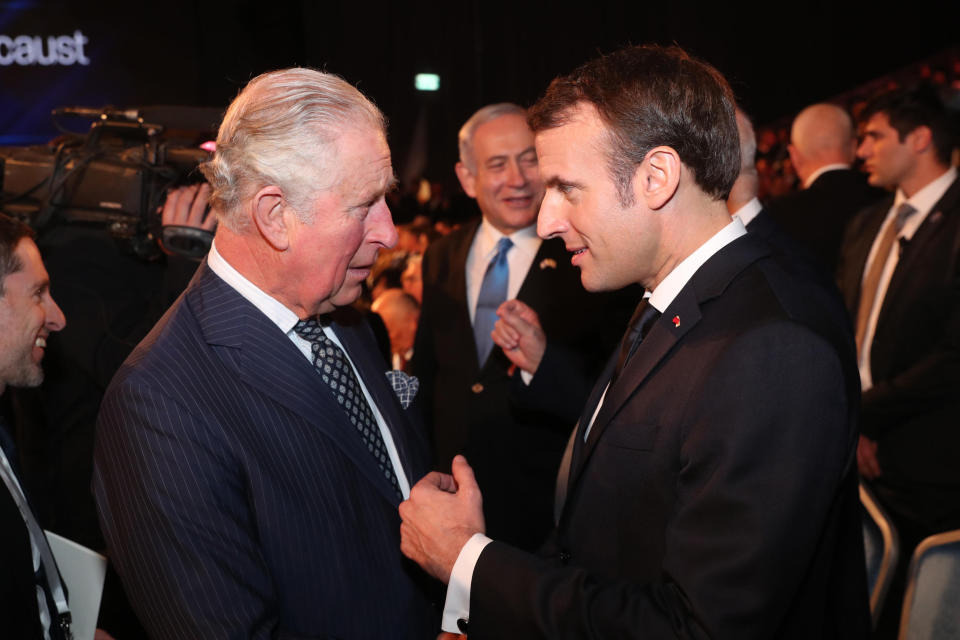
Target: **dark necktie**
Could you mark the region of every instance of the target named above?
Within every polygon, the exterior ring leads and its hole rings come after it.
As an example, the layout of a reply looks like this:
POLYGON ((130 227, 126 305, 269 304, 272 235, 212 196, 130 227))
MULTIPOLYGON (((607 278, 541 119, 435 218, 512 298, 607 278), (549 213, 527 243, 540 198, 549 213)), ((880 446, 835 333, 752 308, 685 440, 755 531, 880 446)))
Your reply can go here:
POLYGON ((858 357, 862 353, 863 345, 869 320, 876 302, 876 298, 880 285, 881 278, 887 264, 892 247, 908 218, 918 211, 907 202, 903 202, 899 207, 892 223, 888 225, 880 239, 871 264, 863 280, 860 297, 856 329, 856 341, 858 357))
POLYGON ((633 354, 652 325, 661 314, 649 302, 649 298, 644 298, 638 305, 629 323, 627 332, 621 342, 619 356, 611 378, 611 385, 615 382, 623 370, 628 360, 633 354))
POLYGON ((357 430, 363 442, 377 463, 380 470, 393 487, 398 497, 403 498, 398 481, 379 427, 351 365, 342 349, 326 336, 321 324, 316 319, 300 320, 294 327, 294 331, 301 337, 311 343, 314 368, 331 391, 350 421, 357 430))
POLYGON ((513 244, 509 237, 502 237, 497 243, 496 252, 489 263, 481 285, 474 317, 474 329, 479 365, 483 366, 493 347, 492 332, 497 319, 496 310, 506 300, 509 280, 509 267, 506 255, 513 244))

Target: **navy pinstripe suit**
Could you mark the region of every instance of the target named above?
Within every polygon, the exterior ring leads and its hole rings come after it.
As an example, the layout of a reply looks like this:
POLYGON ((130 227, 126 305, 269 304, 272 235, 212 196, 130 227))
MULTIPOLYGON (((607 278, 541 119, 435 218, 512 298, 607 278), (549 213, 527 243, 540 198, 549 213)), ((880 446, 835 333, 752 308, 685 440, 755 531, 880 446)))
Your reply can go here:
MULTIPOLYGON (((94 490, 109 551, 136 611, 152 636, 159 638, 264 638, 268 637, 433 638, 439 623, 419 584, 423 576, 400 556, 398 500, 335 400, 307 360, 279 328, 203 264, 186 292, 124 363, 106 393, 99 418, 95 458, 94 490)), ((398 403, 384 376, 384 365, 366 325, 338 318, 334 327, 389 426, 411 485, 426 471, 426 440, 398 403)))

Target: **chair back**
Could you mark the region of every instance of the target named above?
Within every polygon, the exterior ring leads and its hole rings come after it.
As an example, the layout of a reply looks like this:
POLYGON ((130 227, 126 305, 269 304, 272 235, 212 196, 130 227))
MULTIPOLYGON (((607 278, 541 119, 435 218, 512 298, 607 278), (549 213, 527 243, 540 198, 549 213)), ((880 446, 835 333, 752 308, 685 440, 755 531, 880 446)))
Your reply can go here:
POLYGON ((860 486, 860 497, 863 508, 862 522, 872 625, 875 629, 885 599, 894 575, 899 555, 899 540, 897 532, 890 519, 868 488, 861 481, 860 486))
POLYGON ((927 537, 917 547, 912 557, 901 617, 900 640, 960 640, 960 529, 927 537))

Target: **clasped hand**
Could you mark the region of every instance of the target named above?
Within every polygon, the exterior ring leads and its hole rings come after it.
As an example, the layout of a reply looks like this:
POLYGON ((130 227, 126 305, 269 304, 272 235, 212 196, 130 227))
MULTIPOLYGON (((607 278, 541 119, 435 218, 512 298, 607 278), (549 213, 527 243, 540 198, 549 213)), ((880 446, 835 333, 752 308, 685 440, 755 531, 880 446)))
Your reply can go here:
POLYGON ((464 457, 458 455, 452 461, 452 475, 437 472, 433 472, 424 477, 411 489, 410 498, 400 504, 399 511, 401 519, 401 550, 404 555, 416 562, 427 572, 444 583, 448 583, 453 567, 462 548, 475 533, 485 533, 485 527, 482 509, 482 496, 471 468, 464 457))

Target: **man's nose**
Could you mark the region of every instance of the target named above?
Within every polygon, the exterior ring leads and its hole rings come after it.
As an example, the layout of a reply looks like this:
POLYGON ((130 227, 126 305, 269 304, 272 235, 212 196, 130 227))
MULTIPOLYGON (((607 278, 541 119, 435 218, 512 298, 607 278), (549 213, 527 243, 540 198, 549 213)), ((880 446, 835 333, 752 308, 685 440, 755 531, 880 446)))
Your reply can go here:
POLYGON ((562 198, 558 193, 548 190, 543 199, 540 208, 537 220, 537 232, 540 237, 546 239, 559 236, 567 230, 568 226, 564 217, 563 209, 562 198))
POLYGON ((385 201, 382 201, 374 206, 374 209, 370 212, 369 217, 371 228, 368 234, 368 239, 373 242, 380 244, 386 248, 392 248, 397 244, 399 236, 397 229, 393 222, 390 210, 385 201))
POLYGON ((45 327, 48 331, 53 332, 60 331, 65 327, 66 323, 65 315, 52 297, 47 295, 46 310, 45 327))
POLYGON ((518 188, 523 187, 529 182, 528 178, 519 164, 515 161, 510 161, 507 166, 507 183, 509 186, 518 188))

